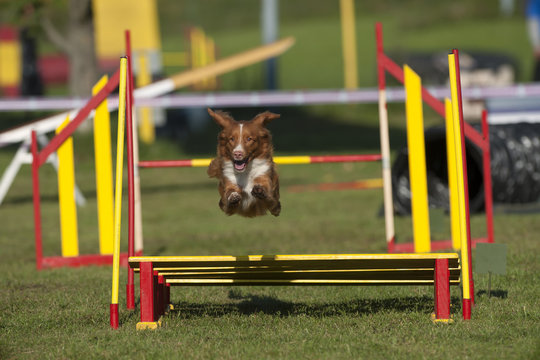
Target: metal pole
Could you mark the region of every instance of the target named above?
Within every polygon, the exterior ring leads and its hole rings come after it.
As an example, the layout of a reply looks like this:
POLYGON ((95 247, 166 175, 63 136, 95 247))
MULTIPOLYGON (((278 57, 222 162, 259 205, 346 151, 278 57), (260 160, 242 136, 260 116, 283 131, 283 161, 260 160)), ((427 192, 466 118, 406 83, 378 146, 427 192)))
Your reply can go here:
MULTIPOLYGON (((277 41, 278 29, 278 0, 262 0, 261 12, 262 44, 269 44, 277 41)), ((266 88, 269 90, 277 90, 277 59, 273 57, 267 60, 265 64, 265 76, 266 88)))

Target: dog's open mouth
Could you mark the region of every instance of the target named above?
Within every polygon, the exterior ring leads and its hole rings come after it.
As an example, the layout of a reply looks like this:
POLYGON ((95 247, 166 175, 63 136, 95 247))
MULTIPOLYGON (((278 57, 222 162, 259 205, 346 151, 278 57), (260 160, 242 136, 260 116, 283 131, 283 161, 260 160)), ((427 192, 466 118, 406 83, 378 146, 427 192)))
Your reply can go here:
POLYGON ((239 172, 243 172, 245 170, 247 163, 247 159, 242 159, 244 160, 234 160, 234 166, 235 170, 239 172))

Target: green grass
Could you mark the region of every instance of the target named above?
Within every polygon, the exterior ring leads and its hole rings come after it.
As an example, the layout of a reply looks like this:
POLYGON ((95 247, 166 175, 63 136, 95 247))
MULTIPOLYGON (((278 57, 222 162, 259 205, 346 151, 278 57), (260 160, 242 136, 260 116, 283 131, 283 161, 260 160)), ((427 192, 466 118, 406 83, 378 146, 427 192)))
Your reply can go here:
MULTIPOLYGON (((496 242, 508 244, 508 275, 494 277, 492 298, 486 296, 487 280, 485 275, 476 276, 477 305, 473 309, 473 320, 461 321, 460 289, 452 287, 452 311, 456 323, 447 326, 433 325, 429 319, 433 304, 432 288, 419 287, 252 287, 172 288, 172 301, 177 308, 166 317, 162 328, 154 332, 135 332, 139 314, 120 309, 121 329, 110 331, 108 323, 111 269, 107 267, 35 271, 34 257, 30 170, 27 165, 19 175, 4 204, 0 205, 0 247, 2 251, 0 287, 0 358, 12 359, 73 358, 348 358, 402 359, 463 357, 474 358, 534 358, 539 352, 540 312, 538 278, 539 271, 537 234, 540 230, 537 214, 509 215, 498 213, 495 217, 496 242)), ((298 193, 288 192, 288 186, 326 181, 346 181, 377 176, 379 171, 375 163, 280 166, 283 211, 280 217, 248 219, 224 216, 217 206, 218 196, 215 181, 206 177, 203 169, 142 170, 143 220, 146 254, 175 255, 385 252, 383 219, 379 216, 382 195, 380 190, 298 193)), ((78 211, 81 253, 97 253, 96 206, 92 155, 83 151, 92 141, 81 134, 75 138, 78 183, 89 203, 78 211)), ((46 255, 57 255, 60 250, 56 180, 54 171, 46 166, 41 172, 43 228, 46 255)), ((184 150, 160 140, 153 148, 143 146, 140 153, 146 159, 166 156, 172 158, 185 156, 184 150)), ((410 217, 396 218, 398 241, 410 241, 412 236, 410 217)), ((483 215, 472 217, 473 234, 478 237, 484 233, 483 215)), ((276 123, 272 129, 277 142, 287 131, 276 123)), ((0 165, 5 166, 13 153, 3 150, 0 154, 0 165)), ((434 238, 446 238, 450 230, 443 228, 434 232, 434 238)), ((336 137, 352 130, 337 123, 336 137)), ((125 271, 121 271, 121 290, 125 281, 125 271)), ((372 149, 359 146, 356 151, 366 152, 372 149)), ((125 297, 122 290, 120 301, 124 305, 125 297)), ((123 240, 125 249, 125 213, 123 240)))

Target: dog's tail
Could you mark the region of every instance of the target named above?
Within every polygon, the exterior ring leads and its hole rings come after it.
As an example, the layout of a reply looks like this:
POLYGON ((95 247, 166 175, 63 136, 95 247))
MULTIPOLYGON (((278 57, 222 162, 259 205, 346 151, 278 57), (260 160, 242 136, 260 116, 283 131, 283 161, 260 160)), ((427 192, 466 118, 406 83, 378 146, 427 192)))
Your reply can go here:
POLYGON ((219 162, 220 161, 216 158, 212 160, 207 170, 207 173, 209 177, 219 177, 221 172, 221 168, 219 162))

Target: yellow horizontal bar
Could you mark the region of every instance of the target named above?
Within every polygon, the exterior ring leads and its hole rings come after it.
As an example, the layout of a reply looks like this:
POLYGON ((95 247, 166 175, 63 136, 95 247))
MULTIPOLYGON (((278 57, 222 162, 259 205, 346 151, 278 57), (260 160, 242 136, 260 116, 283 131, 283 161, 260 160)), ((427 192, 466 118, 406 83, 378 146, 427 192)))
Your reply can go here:
POLYGON ((152 262, 156 263, 163 262, 208 262, 231 261, 272 261, 313 260, 394 260, 409 259, 413 260, 430 259, 458 259, 457 253, 409 253, 407 254, 307 254, 285 255, 256 255, 234 256, 144 256, 130 257, 128 262, 152 262))
MULTIPOLYGON (((420 285, 425 284, 433 284, 434 280, 417 280, 413 281, 409 280, 353 280, 331 279, 297 279, 287 280, 265 279, 253 279, 255 280, 247 279, 166 279, 166 282, 172 284, 224 284, 222 285, 231 284, 250 284, 254 283, 259 284, 298 284, 315 285, 364 284, 378 284, 382 285, 389 284, 416 284, 420 285)), ((451 285, 459 284, 458 280, 450 281, 451 285)))
POLYGON ((311 157, 309 156, 276 156, 278 157, 274 157, 274 162, 277 164, 282 164, 286 165, 291 164, 307 164, 311 163, 311 157))
POLYGON ((204 167, 209 166, 210 162, 211 164, 212 159, 192 159, 192 166, 195 167, 204 167))
MULTIPOLYGON (((159 265, 153 268, 158 271, 160 275, 168 276, 169 275, 196 274, 220 274, 263 273, 281 273, 312 272, 325 272, 329 273, 334 272, 390 272, 413 271, 433 271, 433 267, 419 268, 346 268, 322 267, 315 269, 304 269, 289 267, 284 268, 278 266, 274 267, 264 266, 259 267, 255 266, 239 267, 232 266, 216 267, 159 267, 159 265)), ((455 270, 459 270, 462 268, 458 265, 457 267, 449 267, 450 271, 455 270)))
MULTIPOLYGON (((398 268, 374 269, 370 268, 364 269, 303 269, 285 270, 281 268, 278 268, 274 270, 266 269, 243 269, 239 270, 233 269, 228 270, 224 269, 220 271, 189 271, 192 269, 188 268, 184 270, 176 271, 168 268, 163 271, 159 271, 159 275, 166 276, 202 275, 212 275, 210 276, 219 275, 242 274, 272 274, 307 273, 348 273, 371 272, 421 272, 432 271, 435 269, 433 268, 398 268)), ((458 270, 460 269, 453 268, 452 270, 458 270)))

